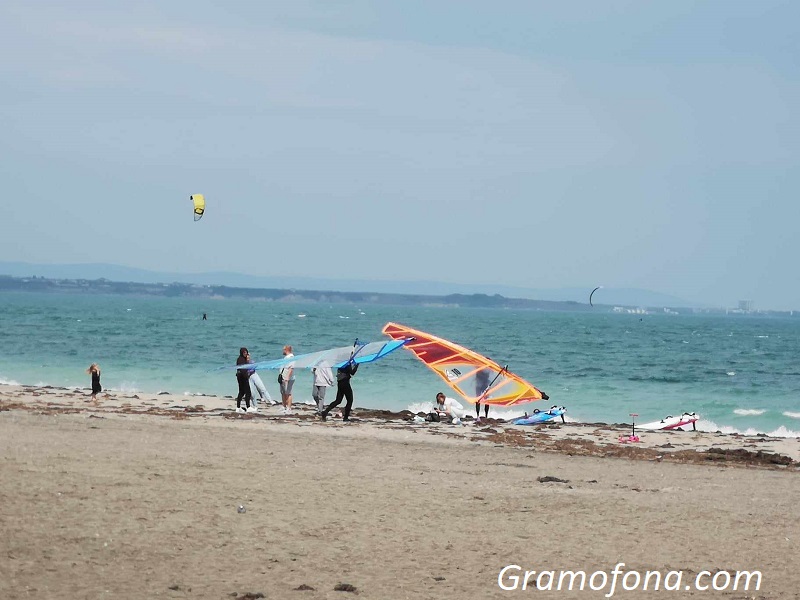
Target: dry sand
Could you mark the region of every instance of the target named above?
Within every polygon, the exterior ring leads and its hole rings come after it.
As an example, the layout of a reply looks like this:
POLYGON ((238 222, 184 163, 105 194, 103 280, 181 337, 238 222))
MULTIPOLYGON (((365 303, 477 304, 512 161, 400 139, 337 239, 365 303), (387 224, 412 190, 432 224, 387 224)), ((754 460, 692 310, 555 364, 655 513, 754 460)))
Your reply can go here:
POLYGON ((0 386, 0 598, 257 598, 478 598, 536 597, 603 598, 610 591, 502 591, 497 574, 509 563, 530 570, 610 570, 620 561, 628 571, 683 571, 683 587, 702 571, 760 570, 763 577, 759 591, 621 591, 619 583, 614 598, 800 598, 798 496, 800 441, 689 432, 645 432, 641 444, 620 444, 617 437, 630 432, 622 427, 572 424, 525 428, 494 422, 482 427, 409 423, 401 415, 356 409, 357 423, 318 422, 307 411, 285 418, 274 407, 253 415, 235 415, 230 398, 120 395, 90 406, 85 390, 0 386), (357 591, 335 591, 343 583, 357 591))

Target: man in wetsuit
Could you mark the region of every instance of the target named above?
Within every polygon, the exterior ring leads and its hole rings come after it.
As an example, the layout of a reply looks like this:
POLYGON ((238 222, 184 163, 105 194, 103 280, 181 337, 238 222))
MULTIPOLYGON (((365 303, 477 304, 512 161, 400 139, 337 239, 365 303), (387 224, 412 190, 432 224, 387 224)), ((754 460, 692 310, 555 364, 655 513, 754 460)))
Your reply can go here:
MULTIPOLYGON (((482 396, 486 391, 490 384, 490 379, 491 371, 488 369, 483 369, 477 373, 475 378, 476 392, 475 392, 478 399, 476 402, 476 422, 480 422, 480 410, 481 404, 480 400, 482 396)), ((489 404, 485 402, 484 407, 485 414, 484 418, 488 418, 489 404)))
POLYGON ((353 402, 353 391, 351 385, 350 380, 356 373, 359 365, 351 360, 337 370, 337 392, 336 399, 326 408, 320 414, 321 419, 325 421, 329 413, 340 404, 343 398, 347 399, 343 414, 343 421, 350 421, 349 417, 353 402))

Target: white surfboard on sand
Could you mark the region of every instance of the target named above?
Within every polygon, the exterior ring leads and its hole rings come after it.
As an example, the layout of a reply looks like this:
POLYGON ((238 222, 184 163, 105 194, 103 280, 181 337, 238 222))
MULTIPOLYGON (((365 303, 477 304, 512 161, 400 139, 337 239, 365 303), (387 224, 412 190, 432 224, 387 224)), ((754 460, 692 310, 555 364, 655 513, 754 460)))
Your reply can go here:
POLYGON ((686 412, 679 416, 668 416, 659 421, 654 421, 649 423, 637 425, 637 429, 646 430, 672 430, 690 425, 695 429, 695 424, 699 417, 696 413, 690 413, 686 412))

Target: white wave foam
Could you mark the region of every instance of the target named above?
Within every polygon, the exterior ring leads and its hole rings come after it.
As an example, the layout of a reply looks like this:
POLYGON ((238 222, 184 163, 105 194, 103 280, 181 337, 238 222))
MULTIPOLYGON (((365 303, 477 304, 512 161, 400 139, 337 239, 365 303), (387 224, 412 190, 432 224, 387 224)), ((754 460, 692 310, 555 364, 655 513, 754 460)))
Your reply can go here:
POLYGON ((134 382, 126 381, 122 381, 118 387, 112 388, 116 391, 124 393, 139 393, 140 391, 134 382))
POLYGON ((748 416, 761 415, 765 413, 767 409, 735 409, 733 412, 738 415, 744 416, 748 416))
POLYGON ((730 375, 731 377, 736 375, 736 372, 734 371, 730 371, 726 373, 729 377, 730 375))
POLYGON ((782 413, 784 417, 785 416, 795 419, 800 419, 800 412, 793 412, 787 411, 782 413))
POLYGON ((3 378, 0 378, 0 385, 18 386, 22 385, 20 383, 14 380, 7 379, 3 378))
POLYGON ((433 411, 433 404, 430 402, 415 402, 417 403, 412 403, 407 406, 407 410, 415 414, 420 412, 427 413, 433 411))
POLYGON ((800 438, 800 431, 789 430, 785 426, 781 426, 770 432, 766 432, 751 428, 744 430, 740 430, 736 428, 728 426, 719 426, 713 421, 701 420, 697 422, 697 430, 707 432, 720 432, 724 434, 737 434, 750 436, 754 436, 760 434, 765 434, 771 437, 792 438, 800 438))
POLYGON ((778 429, 768 435, 776 437, 800 438, 800 432, 787 429, 785 426, 780 426, 778 429))

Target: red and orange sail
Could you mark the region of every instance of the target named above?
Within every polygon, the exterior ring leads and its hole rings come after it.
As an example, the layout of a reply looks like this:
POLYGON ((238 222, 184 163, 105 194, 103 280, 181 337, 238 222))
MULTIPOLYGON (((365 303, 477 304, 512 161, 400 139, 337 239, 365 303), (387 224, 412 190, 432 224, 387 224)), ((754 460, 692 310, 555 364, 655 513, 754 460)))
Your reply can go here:
POLYGON ((453 390, 470 403, 478 402, 496 406, 509 406, 549 398, 546 394, 524 380, 493 361, 473 351, 436 336, 395 323, 390 322, 384 326, 383 333, 395 339, 415 338, 404 346, 444 380, 453 390))

